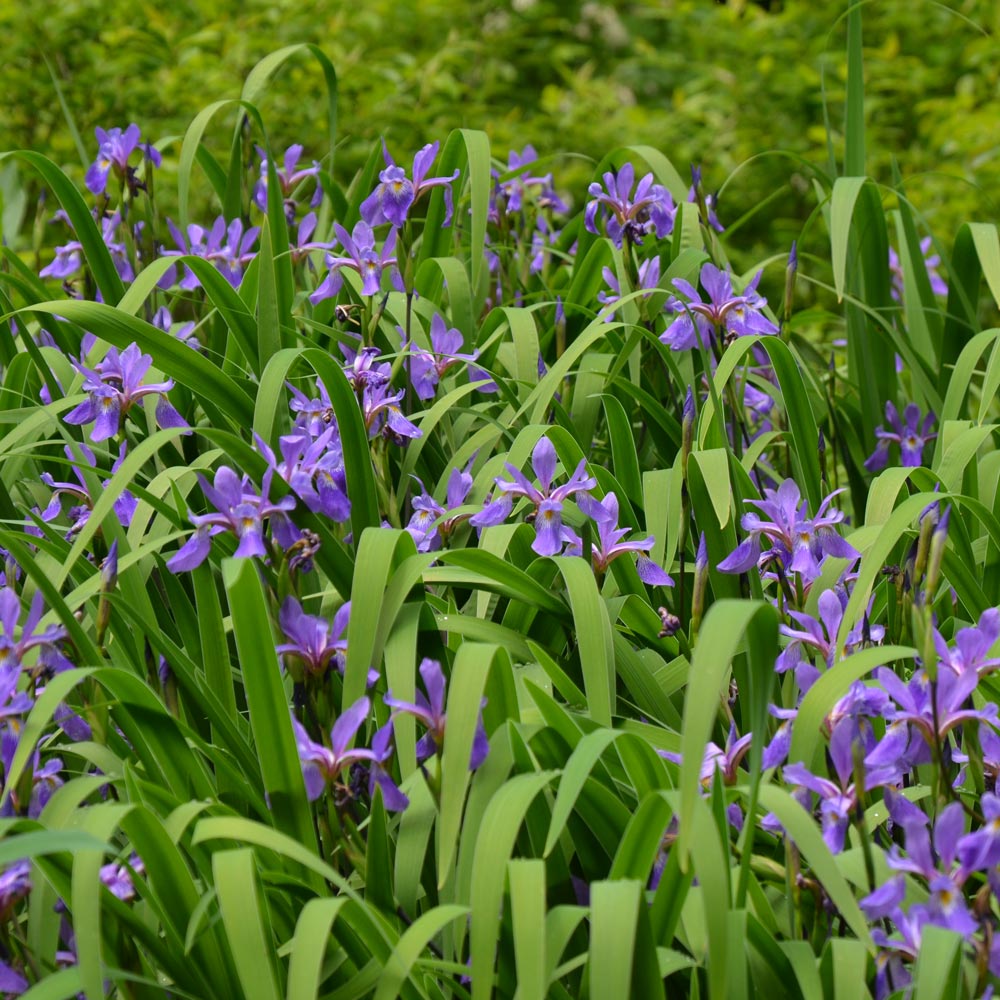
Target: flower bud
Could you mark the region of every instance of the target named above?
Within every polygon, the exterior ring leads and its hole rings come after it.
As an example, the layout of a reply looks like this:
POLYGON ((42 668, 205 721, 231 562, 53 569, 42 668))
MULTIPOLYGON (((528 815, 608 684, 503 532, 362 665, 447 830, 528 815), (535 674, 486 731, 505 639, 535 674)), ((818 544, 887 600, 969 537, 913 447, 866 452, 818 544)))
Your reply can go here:
POLYGON ((696 415, 695 401, 692 388, 689 384, 682 412, 682 474, 686 481, 688 459, 692 450, 696 415))
POLYGON ((932 602, 938 584, 947 538, 947 533, 950 516, 950 505, 949 505, 932 531, 928 549, 927 573, 925 588, 926 600, 932 602))
POLYGON ((784 300, 784 322, 787 324, 791 314, 798 266, 797 243, 793 240, 789 254, 786 269, 786 278, 784 300))
POLYGON ((704 532, 702 532, 695 562, 695 570, 692 603, 690 632, 692 641, 698 632, 704 609, 704 599, 708 575, 708 558, 706 538, 704 532))

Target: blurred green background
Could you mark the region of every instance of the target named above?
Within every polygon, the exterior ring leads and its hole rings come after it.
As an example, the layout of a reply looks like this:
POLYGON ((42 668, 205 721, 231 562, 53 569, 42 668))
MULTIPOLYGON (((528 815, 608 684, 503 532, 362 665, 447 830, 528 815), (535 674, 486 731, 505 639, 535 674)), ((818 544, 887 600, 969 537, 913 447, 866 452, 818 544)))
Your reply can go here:
MULTIPOLYGON (((92 128, 139 122, 145 139, 181 135, 195 113, 212 100, 237 96, 245 75, 260 58, 283 45, 310 40, 323 48, 337 67, 340 85, 340 144, 334 176, 346 185, 381 134, 404 164, 418 147, 462 125, 487 130, 496 156, 531 143, 553 162, 558 184, 579 200, 596 160, 618 144, 643 142, 660 147, 685 174, 688 162, 702 163, 708 190, 722 189, 719 214, 732 228, 728 240, 738 254, 757 257, 784 249, 815 206, 809 163, 827 169, 830 155, 838 156, 844 89, 844 4, 837 2, 716 3, 706 0, 612 3, 535 0, 457 3, 440 0, 369 0, 361 4, 308 0, 175 0, 167 6, 132 0, 67 0, 29 4, 0 0, 0 24, 5 42, 0 109, 0 148, 30 147, 45 152, 82 179, 83 168, 52 80, 56 78, 90 157, 96 150, 92 128)), ((963 219, 996 220, 1000 198, 1000 61, 996 57, 1000 7, 995 0, 874 0, 864 6, 870 175, 889 184, 894 156, 906 181, 906 191, 934 230, 947 239, 963 219)), ((302 59, 284 69, 261 109, 275 145, 304 142, 307 156, 321 156, 325 145, 322 78, 315 64, 302 59)), ((232 119, 215 121, 208 140, 221 154, 231 136, 232 119)))

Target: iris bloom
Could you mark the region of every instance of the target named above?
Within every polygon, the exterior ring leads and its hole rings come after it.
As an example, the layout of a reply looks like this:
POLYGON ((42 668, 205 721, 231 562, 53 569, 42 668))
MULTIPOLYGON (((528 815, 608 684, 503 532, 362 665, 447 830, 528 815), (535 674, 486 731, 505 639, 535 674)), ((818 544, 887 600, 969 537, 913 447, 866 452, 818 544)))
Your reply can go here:
POLYGON ((369 227, 385 223, 400 228, 404 225, 410 208, 426 190, 439 186, 444 189, 445 208, 444 227, 449 225, 453 211, 453 198, 451 184, 460 176, 457 168, 451 176, 426 177, 440 149, 440 141, 425 145, 414 157, 411 180, 407 178, 405 170, 397 165, 390 155, 383 140, 383 155, 386 166, 379 174, 379 184, 360 206, 360 212, 363 220, 369 227))
MULTIPOLYGON (((450 368, 463 362, 474 362, 478 355, 478 350, 470 354, 460 352, 465 340, 457 328, 448 328, 444 318, 436 312, 431 322, 429 334, 431 345, 430 352, 411 343, 404 345, 410 349, 409 368, 411 382, 418 399, 427 400, 434 398, 437 385, 450 368)), ((489 378, 476 370, 470 369, 470 377, 489 378)))
POLYGON ((402 444, 405 438, 420 438, 423 432, 403 414, 400 404, 405 395, 404 389, 393 393, 387 382, 379 385, 367 385, 362 393, 362 416, 370 438, 380 434, 398 444, 402 444))
MULTIPOLYGON (((131 282, 135 276, 125 245, 119 238, 119 229, 122 223, 121 213, 104 214, 99 220, 103 240, 111 256, 116 269, 123 282, 131 282)), ((77 240, 71 240, 66 244, 56 247, 54 260, 38 272, 41 278, 57 278, 65 281, 80 272, 83 267, 83 252, 82 243, 77 240)), ((59 219, 71 225, 69 218, 60 210, 52 220, 59 219)))
POLYGON ((351 505, 348 498, 342 448, 337 426, 333 423, 314 440, 304 429, 281 437, 279 443, 282 461, 278 462, 274 452, 258 434, 254 435, 256 447, 266 459, 270 467, 280 475, 313 513, 321 513, 338 522, 346 521, 350 515, 351 505))
POLYGON ((446 506, 442 506, 428 493, 420 479, 421 494, 414 499, 412 505, 414 512, 405 529, 414 538, 418 552, 429 552, 438 550, 451 535, 458 525, 469 518, 469 513, 452 513, 464 504, 474 482, 467 466, 465 470, 454 467, 449 477, 446 495, 446 506))
MULTIPOLYGON (((254 258, 255 254, 251 249, 259 234, 259 227, 249 227, 244 232, 243 223, 239 218, 227 224, 224 216, 219 216, 210 230, 194 224, 188 225, 186 234, 182 233, 168 218, 167 225, 179 249, 161 251, 161 256, 193 255, 209 260, 234 288, 240 284, 245 266, 254 258)), ((179 283, 180 289, 191 290, 200 287, 200 281, 190 269, 185 269, 186 273, 179 283)), ((174 271, 172 267, 161 281, 161 287, 168 287, 174 283, 174 271)))
POLYGON ((118 176, 126 179, 131 187, 135 184, 133 168, 129 167, 128 161, 132 154, 140 145, 145 156, 154 166, 159 167, 163 161, 160 154, 151 144, 140 144, 141 133, 138 124, 132 123, 123 131, 120 127, 107 130, 97 126, 95 133, 99 146, 98 156, 89 168, 85 177, 85 185, 90 192, 97 195, 105 192, 109 176, 113 172, 118 176))
POLYGON ((529 143, 520 154, 513 150, 509 152, 506 174, 522 171, 506 180, 501 180, 499 171, 493 169, 492 174, 496 182, 490 201, 489 214, 490 222, 499 223, 499 209, 501 196, 505 201, 504 208, 505 213, 519 212, 524 207, 525 197, 531 189, 538 188, 537 201, 539 207, 547 207, 558 213, 566 213, 569 209, 554 190, 552 174, 534 175, 526 168, 538 159, 537 151, 529 143))
POLYGON ((707 262, 700 271, 700 282, 709 297, 704 301, 697 289, 684 279, 673 279, 674 287, 684 295, 685 299, 673 298, 667 304, 666 309, 677 317, 660 336, 660 340, 675 350, 689 350, 701 345, 707 346, 716 331, 730 337, 758 334, 778 334, 778 327, 762 313, 767 301, 755 291, 762 275, 760 270, 739 296, 733 291, 731 275, 707 262))
POLYGON ((511 482, 498 478, 494 482, 500 495, 487 504, 482 511, 471 518, 469 523, 476 527, 496 526, 504 522, 511 512, 514 498, 525 497, 534 504, 536 538, 531 547, 538 555, 549 556, 559 553, 564 540, 561 515, 563 501, 575 494, 588 491, 597 485, 597 480, 586 474, 586 461, 582 459, 567 483, 553 489, 552 482, 555 474, 557 458, 554 447, 548 437, 541 437, 532 452, 532 465, 540 487, 535 487, 518 469, 508 462, 505 467, 515 481, 511 482))
POLYGON ((202 475, 198 477, 204 495, 216 509, 215 513, 202 515, 188 514, 197 531, 167 563, 167 568, 174 572, 193 570, 208 556, 211 546, 210 537, 225 531, 233 533, 239 541, 234 557, 266 556, 267 552, 263 537, 263 524, 266 519, 273 519, 272 531, 278 544, 288 548, 297 538, 299 533, 287 518, 287 512, 295 507, 295 497, 286 496, 274 504, 267 499, 273 470, 269 469, 264 478, 261 495, 254 493, 248 479, 240 478, 232 469, 223 466, 216 472, 213 488, 202 475))
MULTIPOLYGON (((629 532, 629 528, 618 528, 619 506, 615 492, 609 492, 602 501, 598 501, 585 492, 576 499, 580 510, 597 523, 599 537, 591 543, 591 559, 595 573, 602 576, 606 573, 612 561, 627 552, 637 552, 637 569, 640 579, 646 584, 662 586, 673 586, 674 580, 645 554, 656 544, 652 536, 642 540, 626 542, 622 541, 629 532)), ((567 555, 582 555, 582 539, 573 534, 571 546, 565 551, 567 555)))
MULTIPOLYGON (((314 160, 311 167, 296 169, 303 152, 303 145, 294 143, 285 150, 282 167, 276 167, 277 178, 286 207, 286 214, 289 209, 289 201, 293 192, 302 182, 311 177, 315 179, 315 189, 310 203, 311 207, 317 207, 322 199, 322 189, 318 180, 321 165, 314 160)), ((268 160, 264 150, 257 146, 257 152, 261 159, 260 170, 260 177, 254 189, 253 201, 262 212, 267 212, 268 160)), ((290 207, 289 223, 294 217, 294 202, 290 207)))
MULTIPOLYGON (((71 524, 66 536, 69 540, 80 531, 89 518, 93 503, 88 484, 71 448, 67 445, 64 450, 77 482, 56 481, 50 473, 44 472, 40 474, 40 481, 54 490, 49 504, 41 516, 45 522, 52 521, 61 514, 63 497, 68 497, 74 502, 67 513, 71 524)), ((114 503, 113 509, 121 525, 128 528, 138 502, 131 492, 124 489, 114 503)), ((84 444, 78 446, 91 470, 96 470, 96 459, 92 450, 84 444)), ((125 457, 127 446, 123 441, 118 457, 111 469, 112 474, 117 471, 125 457)), ((103 480, 102 486, 107 487, 110 480, 103 480)))
POLYGON ((361 294, 374 297, 379 291, 384 269, 390 268, 394 284, 400 292, 403 288, 393 253, 395 249, 397 230, 391 229, 380 252, 376 250, 375 236, 370 226, 363 220, 356 224, 351 235, 339 224, 333 225, 337 239, 346 252, 347 256, 326 255, 325 263, 329 270, 327 276, 309 297, 311 303, 315 305, 322 300, 336 296, 342 287, 343 277, 340 272, 344 268, 352 269, 360 275, 362 280, 361 294))
MULTIPOLYGON (((446 681, 439 662, 425 657, 421 663, 419 669, 426 693, 417 691, 415 703, 407 703, 394 698, 388 692, 384 698, 384 703, 394 710, 394 714, 402 713, 412 715, 426 727, 427 731, 416 744, 416 755, 418 763, 443 750, 446 733, 445 691, 446 681)), ((474 771, 484 762, 489 750, 488 740, 482 721, 480 712, 470 756, 469 769, 474 771)))
POLYGON ((592 182, 587 190, 592 199, 586 206, 584 224, 589 232, 599 235, 596 223, 598 212, 604 207, 607 235, 620 250, 626 236, 632 244, 640 244, 643 236, 652 231, 660 238, 671 234, 677 209, 669 192, 663 185, 655 184, 653 174, 648 172, 639 182, 633 195, 635 172, 632 163, 625 163, 616 175, 610 171, 603 173, 603 184, 592 182))
MULTIPOLYGON (((325 674, 331 665, 342 674, 346 664, 347 644, 346 633, 350 618, 351 602, 346 602, 335 613, 332 620, 306 614, 297 600, 291 595, 284 600, 279 613, 279 624, 288 642, 276 646, 276 653, 286 657, 291 656, 300 660, 308 672, 317 675, 325 674)), ((369 688, 380 678, 378 671, 370 668, 367 680, 369 688)))
MULTIPOLYGON (((38 665, 56 673, 73 666, 60 652, 57 644, 69 637, 63 625, 50 625, 37 634, 36 630, 44 612, 44 598, 41 591, 36 591, 19 636, 15 641, 15 634, 21 614, 21 600, 11 587, 3 587, 0 592, 0 671, 20 671, 24 666, 24 659, 31 649, 38 648, 40 653, 38 665)), ((11 687, 7 696, 8 706, 19 699, 11 687)))
POLYGON ((717 566, 720 572, 742 573, 757 565, 762 556, 761 541, 763 536, 771 542, 770 558, 779 557, 785 571, 799 572, 807 583, 819 576, 821 561, 827 556, 855 560, 861 555, 835 531, 835 526, 844 520, 844 514, 829 506, 833 498, 843 490, 834 491, 824 499, 815 517, 807 518, 807 502, 802 500, 799 488, 793 480, 787 479, 775 490, 764 488, 765 500, 748 500, 771 520, 764 520, 756 513, 744 514, 741 520, 742 527, 750 536, 717 566))
POLYGON ((70 424, 95 423, 90 436, 95 443, 114 437, 121 431, 126 416, 133 405, 146 395, 158 395, 159 399, 156 410, 156 420, 160 427, 189 427, 165 396, 174 385, 173 379, 158 383, 140 384, 152 364, 152 356, 141 353, 139 346, 133 343, 120 353, 117 348, 111 347, 103 359, 91 370, 78 363, 74 366, 84 375, 83 389, 90 397, 63 418, 70 424))
MULTIPOLYGON (((948 292, 948 286, 937 270, 941 263, 940 255, 932 252, 933 241, 931 237, 926 237, 919 242, 932 292, 936 295, 947 296, 948 292)), ((902 266, 898 254, 891 246, 888 251, 889 257, 889 268, 892 278, 891 294, 895 301, 902 302, 904 286, 904 276, 902 266)))
POLYGON ((875 450, 863 463, 867 471, 880 471, 888 463, 890 444, 894 443, 899 445, 901 464, 905 467, 914 467, 922 465, 924 446, 938 436, 930 430, 936 421, 935 414, 930 410, 921 423, 919 407, 913 403, 906 405, 902 421, 896 408, 890 400, 885 403, 885 418, 890 428, 887 432, 881 424, 876 428, 875 435, 878 440, 875 450))
POLYGON ((977 626, 960 629, 955 635, 953 647, 949 646, 938 631, 934 629, 934 640, 939 659, 939 664, 960 675, 968 671, 975 671, 980 677, 996 669, 1000 664, 1000 658, 988 656, 989 652, 1000 636, 1000 610, 991 607, 983 613, 977 626))
POLYGON ((312 801, 318 799, 329 782, 347 787, 347 782, 339 780, 343 772, 358 764, 370 767, 370 785, 378 784, 382 789, 386 809, 397 811, 405 807, 408 801, 381 766, 388 757, 388 740, 391 736, 391 730, 380 738, 378 747, 349 749, 349 745, 368 716, 371 708, 368 697, 362 697, 338 717, 331 730, 329 748, 310 739, 304 727, 293 717, 292 722, 308 798, 312 801))
MULTIPOLYGON (((642 262, 638 269, 638 290, 644 290, 641 298, 646 299, 658 288, 661 272, 661 266, 659 257, 653 257, 642 262)), ((603 267, 602 275, 611 292, 599 292, 596 299, 606 307, 614 306, 619 302, 622 296, 620 284, 616 275, 609 267, 603 267)), ((611 323, 615 316, 615 310, 611 310, 605 318, 605 322, 611 323)))

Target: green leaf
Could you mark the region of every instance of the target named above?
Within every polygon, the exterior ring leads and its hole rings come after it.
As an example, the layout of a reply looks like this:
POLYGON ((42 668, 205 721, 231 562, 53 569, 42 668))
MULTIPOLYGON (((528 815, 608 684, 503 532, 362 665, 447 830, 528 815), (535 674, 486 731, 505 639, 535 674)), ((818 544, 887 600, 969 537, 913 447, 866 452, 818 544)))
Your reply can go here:
POLYGON ((544 1000, 547 986, 546 935, 546 882, 544 862, 538 859, 516 859, 508 862, 508 875, 516 973, 518 1000, 544 1000))

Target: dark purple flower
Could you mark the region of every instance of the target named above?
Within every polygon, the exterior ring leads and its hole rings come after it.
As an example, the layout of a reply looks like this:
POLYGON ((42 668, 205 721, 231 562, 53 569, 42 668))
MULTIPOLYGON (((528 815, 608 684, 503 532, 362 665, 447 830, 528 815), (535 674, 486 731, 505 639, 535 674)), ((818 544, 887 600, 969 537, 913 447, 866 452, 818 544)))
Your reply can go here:
POLYGON ((449 226, 453 209, 452 183, 459 177, 459 169, 455 170, 451 176, 426 177, 440 149, 439 141, 425 145, 414 157, 411 181, 391 157, 383 140, 383 155, 386 167, 379 175, 380 183, 360 207, 361 217, 369 227, 385 223, 400 228, 404 225, 410 208, 425 191, 437 186, 444 187, 445 215, 442 225, 449 226))
POLYGON ((399 812, 405 810, 409 804, 409 799, 399 788, 386 769, 385 765, 392 755, 393 724, 391 720, 385 725, 379 728, 373 737, 371 748, 373 756, 369 768, 369 797, 373 797, 376 785, 381 791, 386 810, 399 812))
MULTIPOLYGON (((0 919, 6 920, 14 906, 31 892, 32 884, 30 878, 30 861, 25 859, 13 863, 0 873, 0 919)), ((0 989, 4 985, 0 981, 0 989)))
POLYGON ((905 467, 916 467, 922 464, 924 446, 938 435, 931 430, 936 420, 934 413, 929 411, 921 423, 919 407, 913 403, 907 405, 904 411, 904 417, 902 421, 892 401, 887 401, 885 405, 885 418, 890 427, 889 431, 884 430, 883 425, 876 427, 875 434, 878 442, 874 451, 864 462, 865 469, 874 472, 884 468, 888 462, 890 443, 899 444, 901 464, 905 467))
POLYGON ((119 434, 129 411, 143 396, 154 394, 160 397, 156 409, 156 420, 160 427, 189 427, 165 396, 174 386, 173 379, 158 383, 140 384, 152 364, 152 356, 143 354, 137 344, 133 343, 120 353, 116 347, 110 347, 105 357, 91 370, 76 362, 76 369, 84 376, 83 387, 90 397, 64 417, 67 423, 76 424, 95 423, 90 436, 95 443, 106 440, 119 434))
MULTIPOLYGON (((416 745, 417 762, 421 762, 443 750, 446 733, 445 691, 446 681, 439 662, 425 657, 421 663, 419 669, 426 694, 418 690, 415 703, 407 703, 394 698, 388 692, 384 698, 384 704, 394 710, 394 715, 400 713, 412 715, 426 727, 427 731, 416 745)), ((480 714, 474 737, 469 766, 469 770, 475 770, 484 762, 489 750, 489 743, 480 714)))
POLYGON ((280 438, 279 443, 282 459, 279 463, 271 448, 255 433, 254 438, 257 449, 265 457, 269 466, 281 476, 312 512, 324 514, 337 522, 344 522, 350 517, 351 505, 348 497, 342 447, 337 426, 334 422, 315 440, 303 429, 280 438))
POLYGON ((422 436, 422 431, 403 414, 400 404, 405 395, 405 389, 393 393, 387 382, 377 386, 369 384, 363 391, 361 404, 364 423, 370 438, 380 434, 400 445, 408 438, 414 439, 422 436))
MULTIPOLYGON (((750 733, 738 738, 735 723, 731 723, 725 746, 721 748, 713 742, 707 743, 699 775, 700 784, 706 789, 710 787, 717 771, 721 773, 724 784, 733 785, 739 777, 739 766, 751 748, 753 737, 750 733)), ((669 751, 658 751, 662 757, 677 764, 682 764, 682 755, 669 751)))
POLYGON ((672 298, 664 308, 678 316, 658 338, 674 350, 688 350, 701 346, 707 346, 716 332, 728 337, 778 333, 778 327, 762 313, 767 301, 756 292, 763 271, 757 273, 741 294, 734 294, 731 276, 711 263, 705 263, 700 271, 700 282, 708 295, 708 301, 704 301, 697 289, 683 279, 674 279, 673 283, 686 299, 672 298))
POLYGON ((623 238, 627 237, 632 243, 641 244, 643 236, 653 230, 659 239, 670 234, 673 227, 676 208, 669 192, 663 185, 655 184, 653 174, 648 172, 639 182, 633 195, 635 173, 632 163, 625 163, 616 175, 610 170, 603 175, 604 186, 597 182, 592 182, 587 190, 592 199, 586 206, 584 224, 589 232, 600 235, 596 225, 597 215, 602 206, 605 210, 607 235, 618 248, 622 248, 623 238))
MULTIPOLYGON (((652 536, 642 540, 626 542, 622 541, 629 532, 630 528, 618 528, 619 506, 616 495, 612 490, 600 502, 586 493, 581 493, 576 501, 581 511, 596 522, 598 530, 597 540, 591 542, 591 559, 595 572, 603 576, 614 559, 628 552, 638 553, 637 569, 640 579, 649 585, 674 586, 674 581, 664 570, 645 555, 656 543, 652 536)), ((566 555, 582 556, 582 539, 572 534, 570 547, 566 551, 566 555)))

